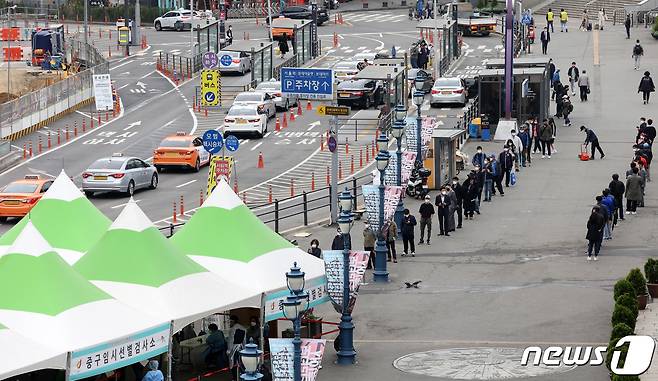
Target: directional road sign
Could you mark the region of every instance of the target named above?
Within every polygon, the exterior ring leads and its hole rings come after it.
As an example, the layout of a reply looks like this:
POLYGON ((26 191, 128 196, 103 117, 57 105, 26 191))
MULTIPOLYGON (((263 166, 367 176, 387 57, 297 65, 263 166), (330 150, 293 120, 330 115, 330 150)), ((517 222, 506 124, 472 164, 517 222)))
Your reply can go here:
POLYGON ((233 59, 231 55, 227 54, 223 54, 225 55, 222 55, 219 61, 222 66, 230 66, 232 62, 233 59))
POLYGON ((318 114, 323 116, 327 115, 336 116, 348 116, 350 112, 350 108, 348 107, 328 106, 322 105, 318 107, 318 114))
POLYGON ((220 152, 223 147, 224 143, 222 135, 219 131, 213 130, 208 130, 202 135, 203 145, 204 149, 208 152, 212 154, 216 154, 220 152))
POLYGON ((238 150, 239 146, 239 140, 233 135, 229 135, 225 140, 226 149, 231 152, 234 152, 238 150))
POLYGON ((220 105, 221 87, 221 79, 219 70, 204 69, 201 73, 201 104, 204 106, 215 106, 220 105))
POLYGON ((332 153, 336 150, 337 146, 337 142, 336 139, 332 136, 330 136, 328 140, 328 147, 331 153, 332 151, 332 153))
POLYGON ((300 97, 306 99, 329 100, 333 100, 333 88, 334 78, 332 69, 302 68, 291 68, 283 67, 280 72, 282 88, 282 93, 300 97))
POLYGON ((202 61, 203 67, 206 69, 213 69, 217 67, 218 65, 219 59, 215 52, 207 52, 203 54, 202 61))

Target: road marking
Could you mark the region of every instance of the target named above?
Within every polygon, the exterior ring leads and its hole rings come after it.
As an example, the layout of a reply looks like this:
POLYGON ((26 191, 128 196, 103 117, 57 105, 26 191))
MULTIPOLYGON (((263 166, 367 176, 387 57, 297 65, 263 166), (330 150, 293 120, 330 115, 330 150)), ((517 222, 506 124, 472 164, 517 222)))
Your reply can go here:
POLYGON ((476 48, 479 50, 485 49, 486 47, 486 45, 480 45, 476 48))
POLYGON ((599 30, 595 28, 593 35, 593 63, 596 67, 600 65, 599 42, 599 30))
MULTIPOLYGON (((129 203, 124 203, 110 207, 113 209, 115 209, 123 207, 127 205, 129 203)), ((137 203, 141 201, 142 200, 134 200, 135 203, 137 203)))
POLYGON ((252 150, 250 151, 253 151, 259 147, 261 145, 262 145, 263 142, 260 142, 258 143, 250 149, 252 150))
POLYGON ((271 133, 272 132, 267 132, 264 136, 263 138, 267 138, 271 133))
POLYGON ((120 87, 119 88, 118 90, 121 90, 130 85, 128 84, 126 84, 120 87))
POLYGON ((176 186, 176 188, 180 188, 193 183, 197 181, 197 179, 195 179, 190 181, 189 181, 182 184, 176 186))
POLYGON ((492 52, 492 49, 484 49, 483 51, 484 53, 488 53, 492 52))
POLYGON ((27 169, 31 172, 44 175, 51 178, 56 178, 57 176, 50 174, 44 171, 28 167, 27 169))

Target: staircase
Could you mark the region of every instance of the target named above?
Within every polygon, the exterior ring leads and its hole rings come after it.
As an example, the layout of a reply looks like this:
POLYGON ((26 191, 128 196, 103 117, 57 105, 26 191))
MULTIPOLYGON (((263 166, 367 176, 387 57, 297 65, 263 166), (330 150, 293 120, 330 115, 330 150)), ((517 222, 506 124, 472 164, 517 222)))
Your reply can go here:
POLYGON ((559 23, 559 11, 563 8, 567 11, 573 28, 574 23, 579 23, 584 9, 587 9, 590 19, 594 24, 598 16, 598 10, 603 7, 609 20, 612 21, 613 14, 615 10, 622 9, 626 6, 639 4, 639 0, 560 0, 556 0, 534 12, 536 14, 545 15, 550 7, 555 14, 556 24, 556 30, 559 23))

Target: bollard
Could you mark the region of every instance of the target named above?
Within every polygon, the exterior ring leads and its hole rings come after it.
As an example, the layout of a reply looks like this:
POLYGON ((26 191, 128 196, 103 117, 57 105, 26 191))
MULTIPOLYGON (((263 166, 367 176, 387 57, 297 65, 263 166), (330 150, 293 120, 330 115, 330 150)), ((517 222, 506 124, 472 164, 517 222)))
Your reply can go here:
POLYGON ((373 139, 372 148, 372 157, 374 158, 376 155, 376 143, 373 139))
POLYGON ((77 127, 78 126, 74 127, 74 137, 77 137, 77 130, 78 132, 77 127))
POLYGON ((184 209, 184 197, 182 194, 180 197, 180 215, 182 218, 185 212, 184 209))
POLYGON ((98 125, 100 128, 101 124, 101 116, 100 112, 97 112, 97 119, 98 125))
POLYGON ((114 107, 112 110, 112 118, 115 118, 116 116, 116 110, 114 107))
POLYGON ((346 137, 345 144, 345 153, 346 155, 349 154, 349 144, 347 139, 346 137))
POLYGON ((311 191, 315 191, 315 181, 314 172, 312 172, 311 177, 311 191))
POLYGON ((204 109, 204 116, 207 117, 208 115, 208 110, 206 106, 204 109))
POLYGON ((203 190, 200 190, 199 199, 199 206, 202 206, 204 201, 203 190))
POLYGON ((99 38, 102 38, 102 29, 99 29, 98 34, 99 32, 99 38))
POLYGON ((50 131, 48 131, 47 148, 50 149, 51 149, 52 146, 51 139, 50 131))
POLYGON ((242 200, 245 205, 247 204, 247 198, 246 191, 245 191, 243 192, 242 193, 242 200))
POLYGON ((369 145, 370 144, 366 145, 366 151, 365 149, 366 155, 366 160, 365 158, 366 164, 369 163, 370 160, 369 155, 370 149, 369 145))
POLYGON ((26 145, 24 142, 23 153, 23 159, 26 159, 27 155, 27 152, 26 145))
POLYGON ((42 140, 40 136, 39 135, 38 144, 38 154, 41 154, 42 152, 42 140))
POLYGON ((234 185, 233 189, 236 194, 238 193, 238 188, 237 175, 234 179, 234 185))
POLYGON ((268 188, 268 203, 270 203, 271 204, 273 199, 273 195, 271 183, 268 188))
POLYGON ((90 116, 90 129, 93 129, 94 127, 94 122, 93 111, 92 114, 90 116))
POLYGON ((32 157, 33 155, 33 151, 32 142, 30 139, 29 144, 29 157, 32 157))
POLYGON ((279 132, 281 129, 280 120, 278 116, 276 119, 275 127, 275 131, 279 132))
POLYGON ((84 133, 86 130, 86 120, 83 119, 82 124, 82 132, 84 133))
POLYGON ((58 127, 57 141, 57 145, 60 145, 61 143, 61 131, 58 127))
POLYGON ((294 192, 294 180, 292 177, 290 180, 290 197, 294 197, 295 193, 294 192))
POLYGON ((69 132, 68 127, 66 127, 65 132, 65 139, 67 143, 69 139, 69 132))
POLYGON ((338 171, 338 180, 342 180, 342 162, 339 162, 338 171))
POLYGON ((302 116, 303 111, 302 110, 301 102, 300 101, 296 102, 298 103, 297 112, 297 116, 302 116))
POLYGON ((173 205, 173 217, 172 221, 175 225, 177 222, 177 212, 176 203, 174 200, 173 205))
POLYGON ((109 113, 106 109, 105 118, 105 122, 108 122, 109 120, 109 113))
POLYGON ((327 167, 326 172, 326 185, 329 186, 330 184, 330 171, 329 167, 327 167))
POLYGON ((364 149, 360 148, 359 155, 359 169, 362 169, 363 167, 363 150, 364 149))
POLYGON ((351 176, 352 175, 354 174, 354 157, 355 156, 351 155, 350 172, 351 176))
POLYGON ((321 135, 320 146, 320 151, 324 151, 324 135, 321 135))
POLYGON ((288 126, 287 119, 287 115, 284 111, 283 116, 283 122, 282 126, 283 128, 287 128, 288 126))

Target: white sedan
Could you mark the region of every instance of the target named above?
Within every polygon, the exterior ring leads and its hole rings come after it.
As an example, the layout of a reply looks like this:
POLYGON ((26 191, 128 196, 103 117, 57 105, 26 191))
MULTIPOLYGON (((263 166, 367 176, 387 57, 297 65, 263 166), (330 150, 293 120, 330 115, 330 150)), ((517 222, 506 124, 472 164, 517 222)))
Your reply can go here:
POLYGON ((267 117, 263 112, 259 111, 258 106, 251 104, 234 104, 229 110, 224 120, 223 133, 225 137, 231 134, 236 135, 243 133, 254 133, 262 138, 267 131, 267 117))
POLYGON ((217 53, 219 60, 219 71, 222 73, 226 73, 230 72, 237 73, 243 75, 251 70, 251 60, 248 54, 244 52, 225 51, 221 51, 217 53))
POLYGON ((187 30, 192 26, 195 28, 208 24, 214 21, 214 18, 211 13, 203 12, 192 12, 189 10, 179 9, 170 11, 159 17, 154 20, 154 28, 158 31, 165 29, 174 29, 178 31, 187 30))
POLYGON ((256 87, 256 91, 265 93, 269 95, 272 99, 274 103, 276 108, 283 111, 287 111, 291 106, 296 106, 299 100, 298 97, 288 95, 281 93, 281 82, 274 79, 269 80, 271 81, 262 82, 256 87))
POLYGON ((258 110, 262 112, 269 118, 276 116, 276 107, 272 96, 265 92, 256 91, 240 92, 235 98, 233 104, 252 105, 256 106, 258 110))
POLYGON ((432 107, 438 106, 439 104, 454 103, 460 104, 462 106, 466 105, 467 93, 463 79, 450 77, 450 78, 443 77, 436 80, 431 90, 431 98, 430 103, 432 107))

